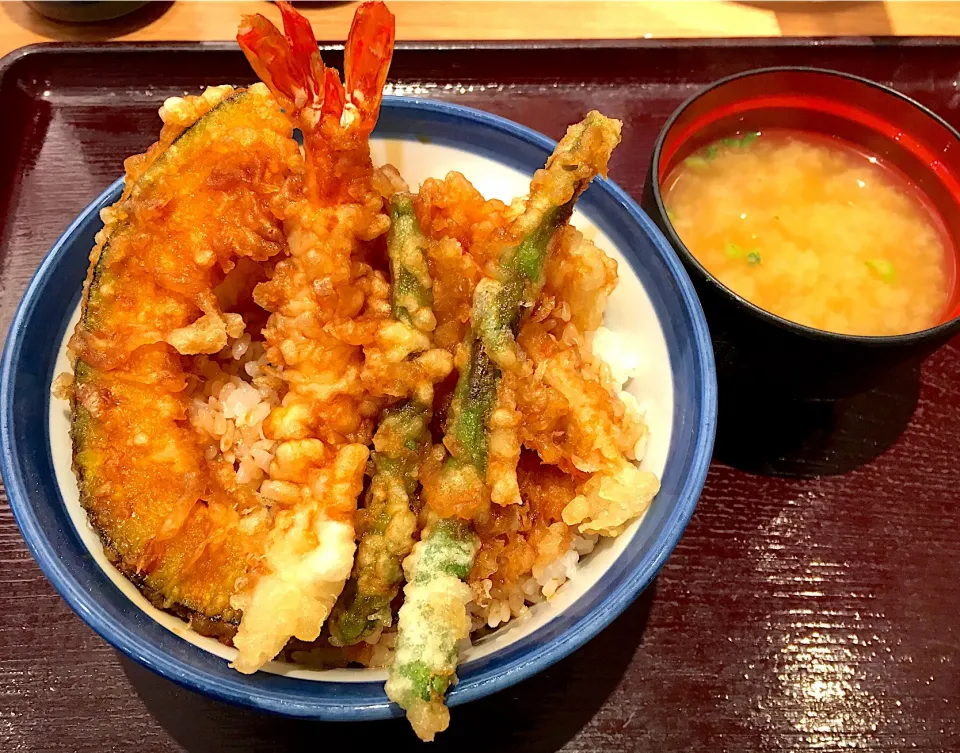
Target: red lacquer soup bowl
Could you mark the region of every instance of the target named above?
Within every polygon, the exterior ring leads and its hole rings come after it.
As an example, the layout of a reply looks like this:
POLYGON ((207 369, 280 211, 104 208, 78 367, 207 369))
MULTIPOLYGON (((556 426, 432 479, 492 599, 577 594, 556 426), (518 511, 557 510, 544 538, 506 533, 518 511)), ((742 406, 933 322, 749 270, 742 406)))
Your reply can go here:
POLYGON ((703 303, 713 339, 722 390, 748 384, 751 391, 769 389, 798 398, 833 398, 867 389, 894 366, 923 359, 960 331, 960 291, 956 262, 960 239, 960 133, 933 112, 889 87, 861 78, 829 70, 796 67, 755 70, 720 80, 680 106, 665 125, 656 143, 644 191, 644 207, 667 237, 689 271, 703 303), (938 323, 926 330, 893 336, 860 336, 835 333, 804 326, 760 308, 727 288, 698 261, 674 230, 664 205, 665 180, 684 159, 711 143, 735 133, 782 129, 837 139, 848 147, 873 155, 911 185, 939 227, 949 253, 947 271, 952 280, 952 293, 938 323))

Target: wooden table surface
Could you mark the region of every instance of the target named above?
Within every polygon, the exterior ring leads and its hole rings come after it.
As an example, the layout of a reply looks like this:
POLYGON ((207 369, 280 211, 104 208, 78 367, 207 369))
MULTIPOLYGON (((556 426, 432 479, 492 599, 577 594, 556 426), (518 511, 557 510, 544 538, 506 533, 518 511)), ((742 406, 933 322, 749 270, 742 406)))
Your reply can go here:
MULTIPOLYGON (((477 2, 469 0, 434 2, 403 0, 390 5, 397 16, 397 38, 408 40, 533 39, 564 39, 670 37, 887 35, 960 35, 960 2, 690 2, 667 0, 659 2, 610 2, 598 1, 542 2, 477 2)), ((155 2, 129 16, 112 22, 89 25, 68 25, 46 20, 29 9, 23 2, 0 2, 0 55, 27 44, 47 41, 158 40, 232 40, 241 13, 270 12, 268 2, 225 2, 155 2)), ((356 4, 351 2, 299 3, 298 7, 311 18, 320 39, 343 39, 356 4)))
MULTIPOLYGON (((925 363, 922 374, 898 373, 872 393, 837 404, 747 414, 722 408, 720 449, 691 525, 653 586, 612 626, 575 654, 525 683, 453 712, 453 726, 431 750, 486 753, 693 751, 960 751, 960 527, 960 342, 955 340, 925 363), (759 430, 765 433, 763 448, 787 475, 760 475, 743 471, 759 430)), ((0 752, 179 751, 422 750, 401 721, 358 726, 292 722, 228 707, 179 688, 119 655, 72 614, 32 561, 0 491, 0 752)), ((32 111, 22 149, 0 123, 0 171, 18 163, 17 173, 0 175, 0 199, 7 218, 0 234, 0 330, 5 331, 18 298, 42 255, 76 213, 118 173, 121 158, 146 146, 156 134, 156 101, 115 97, 103 107, 87 97, 92 71, 71 72, 84 97, 57 99, 58 75, 50 75, 50 92, 24 91, 32 111)), ((439 38, 817 33, 960 34, 960 13, 949 4, 848 4, 810 11, 808 4, 674 4, 598 5, 593 17, 583 3, 525 5, 396 3, 401 38, 439 38)), ((586 83, 564 89, 527 80, 514 100, 467 93, 458 100, 515 118, 556 136, 567 116, 557 102, 599 102, 629 116, 622 160, 611 169, 624 188, 638 197, 645 166, 626 157, 644 152, 665 116, 687 92, 677 82, 698 71, 707 79, 724 74, 722 61, 652 51, 637 59, 639 71, 656 65, 669 85, 655 92, 625 73, 621 84, 596 78, 600 69, 619 72, 600 60, 586 83)), ((0 52, 39 39, 100 39, 228 38, 240 8, 268 7, 230 2, 204 6, 181 3, 148 10, 146 18, 78 31, 36 20, 18 3, 0 3, 0 52)), ((875 62, 887 60, 884 76, 909 75, 909 90, 960 126, 960 103, 951 89, 960 61, 951 51, 921 59, 904 49, 871 52, 875 62)), ((308 8, 323 37, 342 37, 352 6, 308 8)), ((527 58, 500 61, 498 76, 527 58)), ((575 58, 563 64, 571 81, 580 63, 575 58)))

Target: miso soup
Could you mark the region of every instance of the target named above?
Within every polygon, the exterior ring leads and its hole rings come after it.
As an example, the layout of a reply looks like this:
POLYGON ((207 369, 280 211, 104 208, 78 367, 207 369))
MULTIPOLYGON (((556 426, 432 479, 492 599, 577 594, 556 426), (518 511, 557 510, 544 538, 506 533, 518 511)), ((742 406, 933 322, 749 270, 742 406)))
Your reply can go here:
POLYGON ((892 335, 919 331, 938 324, 944 314, 953 286, 953 256, 939 219, 912 186, 876 158, 857 151, 836 140, 788 131, 744 133, 715 143, 690 156, 670 174, 664 184, 665 201, 672 224, 691 253, 728 288, 758 306, 784 318, 821 330, 858 335, 892 335))

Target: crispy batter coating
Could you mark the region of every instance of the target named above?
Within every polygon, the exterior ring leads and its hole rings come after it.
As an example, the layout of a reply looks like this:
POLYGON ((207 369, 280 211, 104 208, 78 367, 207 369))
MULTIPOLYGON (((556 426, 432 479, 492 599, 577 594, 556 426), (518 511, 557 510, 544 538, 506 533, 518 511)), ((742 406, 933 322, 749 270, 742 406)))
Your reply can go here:
POLYGON ((514 386, 523 420, 520 429, 524 445, 536 451, 545 462, 559 465, 567 471, 593 472, 623 456, 633 458, 633 449, 644 430, 643 425, 627 408, 617 395, 607 374, 593 355, 586 338, 601 322, 607 296, 617 284, 616 263, 573 228, 567 228, 548 268, 544 295, 519 334, 518 341, 533 369, 511 373, 509 380, 514 386))
POLYGON ((382 273, 359 259, 361 241, 370 240, 386 230, 389 222, 382 212, 382 196, 368 190, 360 202, 331 207, 316 207, 306 198, 282 196, 284 228, 290 244, 290 256, 277 263, 270 280, 260 284, 253 293, 256 303, 272 314, 264 332, 269 360, 282 365, 282 376, 290 388, 281 409, 272 413, 266 429, 268 435, 280 441, 316 437, 333 446, 347 442, 369 443, 381 404, 371 398, 360 377, 364 362, 363 346, 374 346, 380 326, 390 318, 389 286, 382 273))
POLYGON ((594 112, 569 130, 523 200, 487 201, 460 173, 426 181, 414 197, 395 168, 373 166, 369 146, 393 49, 393 17, 381 2, 360 5, 346 45, 346 85, 322 62, 308 21, 282 1, 283 33, 262 16, 245 17, 237 41, 264 83, 243 91, 224 86, 165 102, 159 143, 125 163, 127 182, 121 201, 105 211, 85 284, 82 317, 69 346, 75 378, 57 380, 54 391, 71 399, 76 468, 82 500, 111 560, 156 604, 239 649, 233 668, 251 674, 277 656, 386 666, 395 647, 387 695, 404 706, 417 734, 428 740, 449 723, 443 697, 455 677, 460 642, 481 624, 494 625, 553 593, 563 580, 552 575, 591 548, 598 535, 618 536, 658 492, 658 479, 633 464, 647 432, 638 409, 591 347, 617 276, 616 263, 567 224, 576 200, 619 142, 620 123, 594 112), (403 577, 406 581, 398 631, 392 632, 403 577), (294 127, 303 133, 302 150, 291 137, 294 127))
POLYGON ((384 401, 363 374, 367 350, 384 348, 384 329, 393 324, 389 285, 382 269, 373 267, 372 243, 391 227, 379 180, 372 165, 369 144, 393 50, 394 18, 381 2, 359 6, 346 45, 346 88, 335 71, 324 67, 309 21, 282 2, 283 34, 263 16, 245 17, 237 39, 252 66, 284 107, 287 117, 304 135, 305 170, 286 184, 274 204, 288 242, 289 256, 277 262, 269 279, 253 289, 254 301, 271 314, 264 329, 267 360, 275 364, 289 391, 263 424, 265 437, 280 442, 260 494, 286 510, 279 516, 257 578, 233 597, 233 605, 245 613, 234 642, 240 652, 233 666, 243 672, 254 672, 280 651, 290 638, 316 639, 350 573, 356 548, 354 518, 374 427, 384 401))
POLYGON ((618 397, 607 367, 592 355, 588 337, 601 323, 606 300, 617 284, 617 264, 572 226, 564 229, 547 265, 545 289, 519 334, 517 343, 531 367, 505 372, 498 395, 498 405, 491 417, 491 458, 486 479, 494 502, 510 501, 516 508, 491 507, 488 516, 473 519, 483 544, 470 582, 481 601, 491 594, 509 595, 536 567, 544 567, 568 551, 574 532, 615 535, 647 507, 658 487, 655 475, 640 471, 627 461, 646 430, 642 420, 618 397), (521 447, 536 452, 525 452, 514 474, 521 447))
POLYGON ((253 588, 234 597, 234 606, 243 611, 244 617, 234 642, 240 653, 232 666, 243 673, 255 672, 280 652, 291 637, 306 641, 315 641, 350 573, 355 547, 352 516, 361 487, 368 451, 364 445, 350 444, 339 449, 331 465, 319 469, 311 489, 317 503, 310 505, 301 503, 278 513, 253 588))
POLYGON ((417 197, 417 214, 425 233, 435 241, 428 250, 428 265, 433 282, 434 311, 437 323, 434 335, 434 343, 453 352, 464 337, 470 317, 474 288, 484 274, 483 267, 488 261, 484 251, 490 236, 506 223, 506 207, 497 200, 486 201, 463 175, 451 171, 444 180, 428 179, 422 185, 417 197))
POLYGON ((517 473, 522 501, 519 505, 506 508, 492 508, 490 517, 475 524, 482 541, 482 547, 471 574, 470 583, 475 589, 485 579, 490 579, 494 585, 507 590, 529 575, 535 564, 546 565, 563 555, 570 546, 572 532, 562 519, 562 510, 576 495, 577 477, 566 474, 556 467, 541 463, 534 453, 524 452, 517 473))
POLYGON ((104 212, 105 228, 98 234, 85 287, 83 316, 69 344, 75 371, 73 410, 74 461, 83 503, 120 569, 137 580, 165 607, 179 606, 210 618, 234 622, 238 616, 229 604, 236 580, 246 574, 250 556, 259 552, 271 517, 221 469, 220 461, 207 461, 199 438, 187 423, 189 354, 216 352, 243 326, 239 314, 223 310, 215 290, 240 258, 264 261, 284 251, 286 243, 279 223, 270 210, 270 199, 301 161, 288 124, 263 86, 236 92, 227 86, 208 90, 201 96, 169 101, 164 106, 165 125, 159 141, 146 154, 127 160, 126 188, 120 202, 104 212))

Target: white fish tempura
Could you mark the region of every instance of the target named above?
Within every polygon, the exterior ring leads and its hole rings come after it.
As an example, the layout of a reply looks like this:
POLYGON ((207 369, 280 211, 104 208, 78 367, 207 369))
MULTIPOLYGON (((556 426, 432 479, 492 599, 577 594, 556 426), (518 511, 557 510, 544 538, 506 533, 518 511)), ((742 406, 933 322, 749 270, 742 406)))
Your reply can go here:
POLYGON ((327 516, 326 509, 349 508, 360 494, 368 450, 364 445, 347 445, 339 451, 332 467, 321 472, 311 491, 313 500, 300 503, 297 508, 279 514, 267 545, 264 565, 267 570, 256 582, 251 593, 235 596, 233 606, 243 611, 244 617, 233 642, 240 652, 232 667, 247 674, 256 671, 280 652, 291 637, 306 641, 315 640, 350 574, 356 546, 352 519, 340 520, 327 516))

